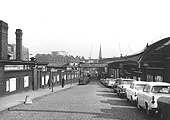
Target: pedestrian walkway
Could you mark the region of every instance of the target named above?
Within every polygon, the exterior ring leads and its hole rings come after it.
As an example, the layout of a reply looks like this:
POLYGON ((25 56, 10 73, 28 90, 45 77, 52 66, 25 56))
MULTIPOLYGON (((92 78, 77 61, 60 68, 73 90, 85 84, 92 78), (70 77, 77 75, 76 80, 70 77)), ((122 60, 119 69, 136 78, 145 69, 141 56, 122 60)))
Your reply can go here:
POLYGON ((37 98, 42 97, 47 95, 52 94, 55 92, 66 89, 70 88, 79 84, 75 83, 72 83, 74 84, 66 84, 62 89, 61 85, 59 86, 54 86, 53 89, 53 93, 51 88, 50 90, 48 87, 44 89, 39 89, 35 91, 32 90, 25 92, 18 93, 11 95, 3 97, 0 98, 0 112, 8 109, 17 105, 22 104, 25 102, 25 99, 28 94, 32 100, 37 98))

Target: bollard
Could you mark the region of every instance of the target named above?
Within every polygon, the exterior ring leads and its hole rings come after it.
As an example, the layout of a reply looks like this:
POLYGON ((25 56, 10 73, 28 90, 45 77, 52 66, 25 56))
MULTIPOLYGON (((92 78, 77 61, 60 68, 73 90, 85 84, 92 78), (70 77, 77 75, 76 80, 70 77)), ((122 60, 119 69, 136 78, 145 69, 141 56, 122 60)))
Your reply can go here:
POLYGON ((25 99, 24 105, 25 104, 33 104, 32 100, 28 94, 25 99))

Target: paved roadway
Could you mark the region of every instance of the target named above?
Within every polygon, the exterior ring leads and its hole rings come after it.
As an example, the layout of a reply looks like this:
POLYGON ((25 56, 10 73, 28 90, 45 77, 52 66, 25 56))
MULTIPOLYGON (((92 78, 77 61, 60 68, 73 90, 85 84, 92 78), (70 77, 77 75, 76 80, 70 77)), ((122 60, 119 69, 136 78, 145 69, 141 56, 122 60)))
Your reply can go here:
POLYGON ((121 98, 117 97, 115 93, 113 93, 111 89, 105 87, 99 83, 99 81, 94 80, 89 83, 90 84, 84 85, 79 85, 71 88, 56 92, 50 95, 45 96, 41 98, 37 99, 34 100, 32 105, 27 105, 21 104, 1 113, 0 114, 0 120, 158 120, 157 116, 152 117, 148 117, 145 112, 144 110, 139 110, 135 107, 128 103, 125 98, 121 98))

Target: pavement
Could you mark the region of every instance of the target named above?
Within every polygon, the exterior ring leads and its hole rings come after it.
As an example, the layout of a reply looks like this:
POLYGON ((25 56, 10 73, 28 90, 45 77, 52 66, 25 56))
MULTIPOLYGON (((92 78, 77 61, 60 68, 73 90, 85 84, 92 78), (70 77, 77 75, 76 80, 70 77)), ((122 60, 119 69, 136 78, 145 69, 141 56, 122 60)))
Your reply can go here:
POLYGON ((39 89, 35 91, 31 90, 22 92, 21 93, 17 93, 15 94, 2 97, 0 97, 0 112, 7 110, 10 108, 11 108, 20 104, 24 104, 26 97, 27 96, 29 95, 29 100, 33 101, 33 99, 35 99, 48 95, 55 93, 55 92, 70 88, 74 86, 76 86, 79 84, 77 83, 73 83, 71 84, 66 84, 62 89, 61 85, 55 86, 53 88, 53 93, 51 88, 50 90, 48 87, 47 87, 43 89, 39 88, 39 89))

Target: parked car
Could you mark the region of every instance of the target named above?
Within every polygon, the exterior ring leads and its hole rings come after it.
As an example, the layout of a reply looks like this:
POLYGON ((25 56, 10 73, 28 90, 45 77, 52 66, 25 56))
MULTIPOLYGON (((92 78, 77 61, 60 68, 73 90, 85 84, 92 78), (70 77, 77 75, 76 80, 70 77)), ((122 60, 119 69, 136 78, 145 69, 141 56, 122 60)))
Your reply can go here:
POLYGON ((117 87, 115 89, 117 93, 118 96, 126 95, 126 89, 131 86, 130 85, 133 81, 137 81, 133 79, 128 79, 120 78, 122 79, 118 79, 117 83, 116 81, 117 87))
POLYGON ((150 82, 146 83, 143 89, 143 91, 139 91, 137 94, 137 107, 140 108, 144 108, 146 111, 147 115, 152 115, 153 113, 157 113, 158 111, 158 106, 157 102, 158 98, 163 97, 170 97, 170 83, 162 82, 150 82))
POLYGON ((117 78, 115 81, 115 83, 112 88, 113 88, 113 90, 116 94, 117 92, 117 86, 119 85, 122 78, 117 78))
POLYGON ((106 87, 113 87, 115 83, 116 79, 110 78, 106 78, 106 85, 105 83, 106 87))
POLYGON ((102 78, 101 77, 100 82, 101 84, 105 85, 106 81, 106 79, 102 78))
POLYGON ((100 83, 103 84, 104 78, 100 78, 100 83))
POLYGON ((170 120, 170 97, 162 97, 158 98, 157 102, 158 104, 158 112, 161 120, 170 120))
POLYGON ((137 93, 140 91, 142 91, 144 86, 147 82, 143 81, 133 81, 130 85, 130 87, 128 88, 126 88, 126 96, 127 100, 131 102, 133 106, 135 104, 136 104, 137 97, 137 93))
POLYGON ((89 77, 81 77, 79 80, 79 85, 85 85, 89 83, 90 81, 89 77))

